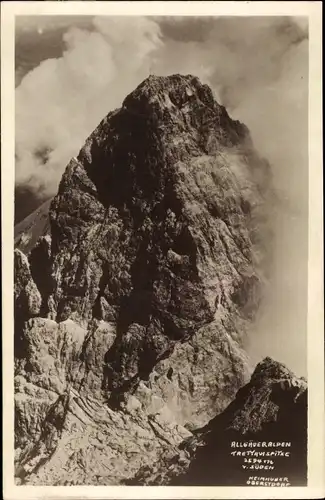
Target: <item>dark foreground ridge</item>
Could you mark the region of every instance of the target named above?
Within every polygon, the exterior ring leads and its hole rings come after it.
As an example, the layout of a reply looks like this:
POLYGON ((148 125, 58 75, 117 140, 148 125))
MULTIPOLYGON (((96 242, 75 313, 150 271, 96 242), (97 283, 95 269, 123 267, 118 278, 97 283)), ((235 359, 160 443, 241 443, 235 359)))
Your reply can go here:
POLYGON ((25 232, 20 230, 15 253, 15 408, 17 475, 25 484, 119 484, 135 477, 141 468, 179 453, 179 445, 226 408, 249 378, 250 366, 242 345, 259 304, 265 271, 267 222, 265 209, 270 177, 269 165, 254 150, 247 128, 230 117, 214 98, 210 88, 192 76, 173 75, 169 77, 149 77, 126 98, 121 108, 108 114, 90 136, 76 158, 72 158, 63 175, 58 192, 50 205, 48 226, 41 212, 26 224, 28 236, 27 256, 20 251, 25 232))
POLYGON ((298 378, 283 365, 268 357, 257 365, 249 383, 239 390, 234 401, 228 406, 224 412, 214 418, 204 427, 195 431, 193 436, 185 440, 179 447, 182 451, 176 459, 159 461, 153 466, 144 468, 127 484, 150 485, 204 485, 245 486, 251 477, 253 481, 267 482, 273 477, 273 483, 282 482, 285 477, 290 485, 303 486, 307 484, 307 382, 302 378, 298 378))

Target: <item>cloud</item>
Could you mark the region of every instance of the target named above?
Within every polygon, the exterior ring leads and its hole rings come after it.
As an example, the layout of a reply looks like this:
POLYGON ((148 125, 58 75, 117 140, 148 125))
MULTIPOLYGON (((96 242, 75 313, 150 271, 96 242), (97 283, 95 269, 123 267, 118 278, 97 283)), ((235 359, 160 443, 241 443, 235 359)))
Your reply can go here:
POLYGON ((26 185, 49 195, 55 193, 61 175, 70 158, 78 152, 87 137, 107 112, 119 106, 125 96, 148 75, 150 58, 155 50, 159 48, 161 43, 159 26, 153 21, 143 18, 122 18, 117 22, 114 18, 94 18, 92 31, 74 27, 65 32, 64 39, 66 48, 62 57, 45 60, 25 76, 16 90, 16 184, 26 185))

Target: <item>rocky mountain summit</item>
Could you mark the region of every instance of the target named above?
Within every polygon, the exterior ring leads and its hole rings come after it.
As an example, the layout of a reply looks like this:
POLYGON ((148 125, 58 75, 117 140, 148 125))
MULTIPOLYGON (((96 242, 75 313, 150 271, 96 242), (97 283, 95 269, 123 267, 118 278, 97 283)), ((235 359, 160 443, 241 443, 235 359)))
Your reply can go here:
POLYGON ((138 479, 146 468, 182 456, 182 446, 222 413, 249 379, 252 370, 242 345, 260 302, 268 255, 265 235, 268 231, 266 206, 271 168, 255 151, 247 127, 230 118, 225 109, 216 102, 210 88, 192 76, 173 75, 169 77, 150 76, 125 99, 121 108, 108 114, 89 137, 77 156, 67 166, 49 211, 49 227, 42 216, 43 229, 31 221, 28 248, 17 244, 15 251, 15 424, 17 481, 26 484, 62 485, 71 484, 121 484, 138 479))

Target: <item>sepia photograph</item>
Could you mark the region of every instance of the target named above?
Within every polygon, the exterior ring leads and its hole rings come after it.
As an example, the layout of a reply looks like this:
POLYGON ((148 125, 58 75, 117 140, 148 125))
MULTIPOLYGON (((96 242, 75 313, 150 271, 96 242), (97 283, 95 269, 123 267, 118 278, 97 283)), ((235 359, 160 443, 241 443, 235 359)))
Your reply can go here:
POLYGON ((74 2, 80 9, 45 13, 25 10, 14 14, 13 118, 11 254, 13 251, 12 326, 13 483, 23 491, 23 486, 126 486, 211 487, 270 488, 282 497, 295 487, 309 488, 309 409, 310 371, 309 330, 310 188, 310 103, 311 31, 308 11, 303 15, 249 13, 202 12, 194 15, 160 12, 137 14, 100 12, 91 10, 90 2, 74 2), (82 10, 81 3, 89 4, 89 12, 82 10))

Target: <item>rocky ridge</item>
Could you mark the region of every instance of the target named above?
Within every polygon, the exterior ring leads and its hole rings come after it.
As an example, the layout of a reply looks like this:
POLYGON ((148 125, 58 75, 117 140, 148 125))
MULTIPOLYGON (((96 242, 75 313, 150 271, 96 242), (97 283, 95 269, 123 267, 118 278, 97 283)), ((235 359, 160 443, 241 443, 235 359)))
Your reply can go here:
POLYGON ((210 89, 193 76, 174 75, 170 77, 150 77, 126 98, 121 108, 108 114, 90 136, 77 157, 71 160, 64 173, 58 191, 50 206, 50 233, 39 237, 36 244, 28 247, 28 258, 17 248, 15 252, 15 376, 16 474, 25 484, 118 484, 136 477, 137 471, 161 458, 178 456, 180 444, 225 409, 249 378, 251 367, 241 344, 260 302, 266 254, 262 235, 266 229, 264 208, 270 176, 269 166, 254 150, 247 127, 229 117, 225 109, 216 102, 210 89))
POLYGON ((305 379, 297 377, 283 365, 270 358, 266 358, 256 366, 249 382, 239 390, 233 402, 220 414, 215 417, 204 427, 196 430, 180 444, 178 454, 171 459, 166 457, 152 465, 141 468, 133 479, 126 483, 136 485, 186 485, 190 486, 201 485, 246 486, 250 476, 259 476, 255 479, 272 477, 277 479, 286 477, 291 485, 302 486, 307 485, 307 383, 305 379), (265 465, 265 460, 273 465, 265 465), (265 454, 271 453, 270 457, 265 454))

